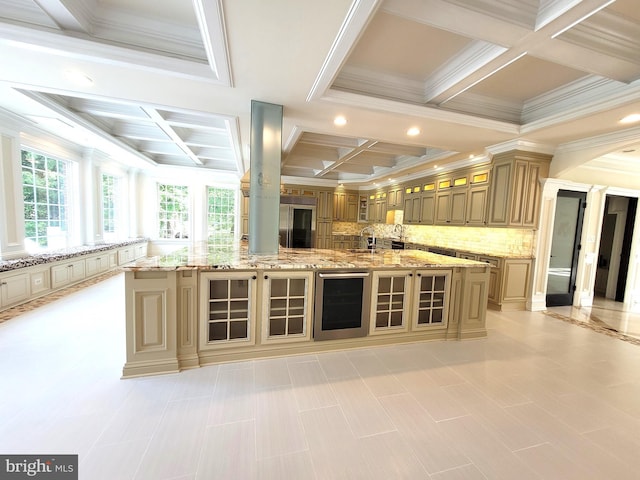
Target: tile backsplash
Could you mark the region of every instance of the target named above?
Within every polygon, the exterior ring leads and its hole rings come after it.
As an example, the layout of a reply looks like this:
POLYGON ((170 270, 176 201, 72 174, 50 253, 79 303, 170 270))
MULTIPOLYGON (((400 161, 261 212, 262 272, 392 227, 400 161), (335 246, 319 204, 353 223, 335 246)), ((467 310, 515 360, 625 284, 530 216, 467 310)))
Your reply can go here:
MULTIPOLYGON (((531 229, 441 226, 403 225, 404 241, 414 243, 456 250, 504 256, 512 255, 519 256, 534 256, 536 232, 531 229)), ((397 237, 395 225, 383 224, 373 224, 346 222, 333 222, 333 234, 358 235, 365 226, 373 226, 378 237, 397 237)))

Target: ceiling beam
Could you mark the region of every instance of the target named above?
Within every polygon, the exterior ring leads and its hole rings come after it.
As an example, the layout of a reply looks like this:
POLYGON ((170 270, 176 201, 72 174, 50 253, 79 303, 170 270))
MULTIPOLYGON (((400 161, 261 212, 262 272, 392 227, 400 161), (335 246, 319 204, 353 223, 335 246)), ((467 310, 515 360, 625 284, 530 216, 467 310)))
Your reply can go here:
POLYGON ((213 72, 221 83, 226 86, 232 87, 233 85, 229 63, 229 57, 226 39, 226 32, 221 1, 217 0, 192 0, 208 62, 213 72))
POLYGON ((61 29, 88 34, 92 34, 94 29, 91 14, 92 9, 98 9, 95 0, 84 1, 70 0, 34 0, 40 7, 56 24, 61 29))
POLYGON ((155 109, 147 107, 140 107, 148 116, 152 120, 157 124, 159 128, 163 130, 188 157, 197 165, 202 165, 203 163, 193 151, 180 137, 176 132, 155 109))

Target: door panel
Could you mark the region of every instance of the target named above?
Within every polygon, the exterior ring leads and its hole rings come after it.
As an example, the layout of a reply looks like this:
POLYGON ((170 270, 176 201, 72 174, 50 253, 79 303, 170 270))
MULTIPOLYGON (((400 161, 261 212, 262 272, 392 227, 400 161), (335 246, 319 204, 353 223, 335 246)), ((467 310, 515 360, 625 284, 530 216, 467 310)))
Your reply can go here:
POLYGON ((546 302, 547 306, 571 305, 573 301, 580 243, 586 196, 585 192, 578 192, 559 190, 556 205, 550 260, 547 278, 547 289, 546 302))

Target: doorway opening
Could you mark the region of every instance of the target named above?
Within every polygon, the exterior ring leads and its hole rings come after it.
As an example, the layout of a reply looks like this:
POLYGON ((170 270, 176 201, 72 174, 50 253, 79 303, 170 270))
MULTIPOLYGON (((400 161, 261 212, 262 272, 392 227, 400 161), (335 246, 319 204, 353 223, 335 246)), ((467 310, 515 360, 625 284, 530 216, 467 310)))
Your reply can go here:
POLYGON ((594 289, 594 296, 622 302, 624 301, 633 233, 637 207, 638 198, 607 195, 605 202, 605 208, 601 233, 601 237, 594 289))
POLYGON ((576 287, 576 279, 578 263, 578 255, 581 247, 580 243, 586 200, 586 193, 566 190, 559 190, 557 197, 551 248, 551 254, 547 276, 547 286, 546 303, 547 307, 572 305, 573 297, 576 287))

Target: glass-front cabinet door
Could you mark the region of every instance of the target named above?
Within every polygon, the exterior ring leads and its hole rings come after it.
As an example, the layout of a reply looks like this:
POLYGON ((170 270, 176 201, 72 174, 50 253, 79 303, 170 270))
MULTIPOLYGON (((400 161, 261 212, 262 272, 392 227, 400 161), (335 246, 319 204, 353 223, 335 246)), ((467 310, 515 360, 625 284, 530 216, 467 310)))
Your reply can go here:
POLYGON ((313 316, 313 305, 311 292, 313 272, 265 272, 263 278, 262 301, 262 330, 261 337, 263 343, 289 342, 310 340, 311 330, 311 323, 313 316))
POLYGON ((256 295, 257 272, 206 272, 201 274, 200 295, 201 300, 200 331, 200 348, 204 350, 227 346, 236 346, 243 343, 250 345, 255 343, 256 295))
POLYGON ((428 328, 443 328, 447 326, 448 308, 450 293, 451 271, 435 270, 420 270, 416 272, 414 284, 414 299, 412 329, 417 330, 428 328))
POLYGON ((372 303, 370 323, 370 334, 394 333, 407 331, 409 322, 408 308, 412 273, 408 270, 396 270, 392 271, 374 271, 372 279, 372 303))

